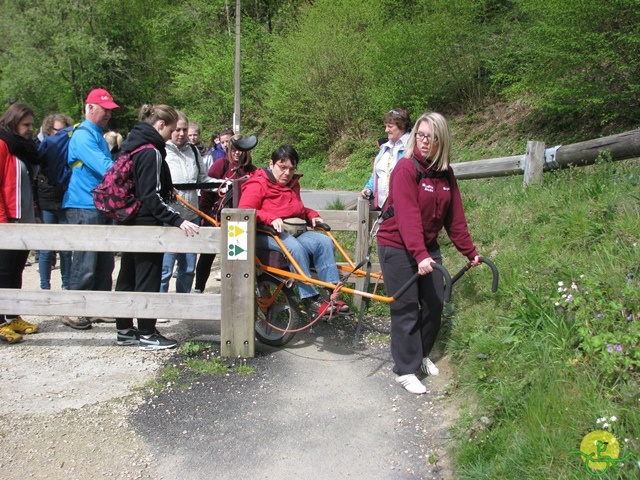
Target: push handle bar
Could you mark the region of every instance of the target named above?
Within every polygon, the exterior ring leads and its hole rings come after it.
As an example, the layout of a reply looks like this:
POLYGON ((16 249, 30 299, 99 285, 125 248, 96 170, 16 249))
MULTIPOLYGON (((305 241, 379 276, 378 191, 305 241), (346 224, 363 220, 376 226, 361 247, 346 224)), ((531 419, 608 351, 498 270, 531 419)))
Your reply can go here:
MULTIPOLYGON (((491 268, 493 277, 492 282, 492 292, 496 292, 498 288, 499 277, 499 273, 494 263, 490 260, 484 257, 479 256, 479 261, 486 264, 491 268)), ((471 268, 472 263, 470 260, 461 270, 452 277, 451 282, 453 284, 457 281, 471 268)))
MULTIPOLYGON (((450 302, 451 298, 451 290, 453 282, 449 273, 446 268, 441 265, 437 263, 431 263, 432 268, 441 272, 445 279, 444 302, 450 302)), ((420 273, 416 273, 393 295, 392 299, 397 300, 401 296, 417 281, 420 276, 420 273)))

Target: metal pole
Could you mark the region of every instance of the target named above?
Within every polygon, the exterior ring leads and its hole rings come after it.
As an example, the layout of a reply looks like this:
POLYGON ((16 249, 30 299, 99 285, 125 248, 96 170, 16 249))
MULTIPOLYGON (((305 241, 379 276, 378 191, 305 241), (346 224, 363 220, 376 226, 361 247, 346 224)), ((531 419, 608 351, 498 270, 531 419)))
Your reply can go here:
POLYGON ((234 87, 234 106, 233 129, 236 134, 240 133, 240 31, 241 9, 241 0, 236 0, 236 15, 235 38, 235 64, 234 87))

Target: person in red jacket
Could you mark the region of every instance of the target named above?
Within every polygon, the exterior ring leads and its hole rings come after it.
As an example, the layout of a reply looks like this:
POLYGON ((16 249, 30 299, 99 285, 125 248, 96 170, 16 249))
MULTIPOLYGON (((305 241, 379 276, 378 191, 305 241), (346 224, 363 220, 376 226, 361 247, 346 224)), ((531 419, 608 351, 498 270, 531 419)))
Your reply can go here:
MULTIPOLYGON (((291 218, 303 219, 312 226, 323 221, 317 211, 305 207, 301 199, 299 178, 303 175, 296 173, 299 157, 297 151, 289 145, 282 145, 273 152, 268 167, 256 171, 242 186, 242 193, 238 208, 255 209, 257 222, 273 227, 304 273, 310 277, 310 262, 312 258, 319 280, 335 284, 340 280, 336 264, 333 242, 327 235, 313 231, 307 231, 295 237, 284 230, 284 219, 291 218)), ((299 294, 308 312, 314 315, 330 314, 330 303, 322 298, 314 286, 298 282, 299 294)), ((275 240, 268 234, 256 234, 256 248, 282 251, 275 240)), ((348 306, 343 302, 338 302, 337 307, 341 312, 348 311, 348 306)))
MULTIPOLYGON (((39 162, 37 145, 32 138, 34 122, 34 114, 31 108, 25 104, 13 103, 0 118, 0 223, 36 223, 33 186, 34 175, 36 167, 39 162)), ((0 250, 0 288, 9 288, 20 289, 22 285, 22 277, 29 250, 0 250)), ((37 332, 38 326, 27 322, 18 315, 8 314, 0 314, 0 342, 15 343, 22 341, 22 334, 29 334, 37 332)))
POLYGON ((392 295, 402 287, 405 282, 417 272, 421 275, 417 282, 402 296, 390 304, 391 316, 391 349, 397 382, 410 392, 416 394, 426 393, 426 388, 414 374, 419 370, 428 375, 438 375, 438 369, 429 358, 441 325, 444 291, 442 274, 433 269, 432 263, 442 263, 437 234, 444 228, 455 247, 476 266, 480 263, 478 253, 471 239, 464 213, 460 192, 450 162, 450 133, 446 119, 439 113, 432 112, 420 115, 413 128, 404 154, 391 174, 389 196, 382 215, 383 220, 377 234, 378 251, 387 294, 392 295))

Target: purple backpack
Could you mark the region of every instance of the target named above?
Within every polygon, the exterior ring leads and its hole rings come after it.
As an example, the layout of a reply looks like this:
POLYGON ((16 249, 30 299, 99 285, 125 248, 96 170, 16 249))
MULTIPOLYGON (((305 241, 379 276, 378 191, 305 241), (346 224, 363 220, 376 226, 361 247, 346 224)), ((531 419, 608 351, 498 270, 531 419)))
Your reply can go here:
POLYGON ((118 221, 124 223, 132 221, 136 216, 142 204, 141 200, 135 196, 135 182, 132 156, 136 153, 144 149, 151 148, 156 148, 151 144, 145 144, 132 151, 121 154, 115 162, 105 174, 102 181, 93 191, 93 198, 96 208, 110 218, 118 221))

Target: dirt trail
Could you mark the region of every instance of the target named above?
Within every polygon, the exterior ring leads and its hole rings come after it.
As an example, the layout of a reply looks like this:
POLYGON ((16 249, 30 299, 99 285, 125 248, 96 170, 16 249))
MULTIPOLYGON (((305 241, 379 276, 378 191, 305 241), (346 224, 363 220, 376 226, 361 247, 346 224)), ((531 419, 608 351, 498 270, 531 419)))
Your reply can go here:
MULTIPOLYGON (((73 331, 51 317, 27 317, 43 330, 17 345, 0 344, 0 400, 5 407, 0 417, 0 470, 4 479, 46 478, 51 479, 137 478, 152 479, 248 478, 367 478, 452 478, 446 450, 449 429, 456 412, 446 394, 453 375, 446 357, 438 363, 442 375, 425 379, 429 394, 418 397, 410 395, 394 384, 387 344, 370 343, 362 351, 351 348, 353 326, 321 325, 312 333, 299 335, 289 347, 280 351, 257 344, 258 356, 246 362, 256 373, 244 378, 235 374, 185 377, 180 384, 168 387, 157 397, 144 388, 167 363, 185 369, 178 352, 143 352, 134 347, 116 347, 114 325, 102 323, 87 331, 73 331), (431 454, 440 459, 435 466, 428 463, 431 454)), ((173 321, 158 326, 164 334, 182 341, 195 338, 219 341, 218 325, 173 321)), ((25 269, 24 288, 38 289, 37 265, 25 269)), ((218 288, 212 274, 209 291, 218 288)), ((56 269, 53 283, 59 285, 56 269)))

